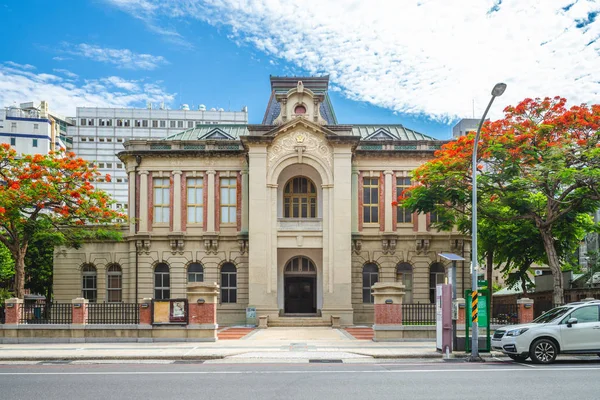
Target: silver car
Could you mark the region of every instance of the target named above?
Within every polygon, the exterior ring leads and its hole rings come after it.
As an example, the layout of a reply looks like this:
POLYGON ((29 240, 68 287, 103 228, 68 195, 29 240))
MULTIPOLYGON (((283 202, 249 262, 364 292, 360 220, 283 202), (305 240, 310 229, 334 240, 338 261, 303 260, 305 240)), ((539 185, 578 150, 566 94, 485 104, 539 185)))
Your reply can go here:
POLYGON ((600 300, 587 302, 576 302, 555 308, 545 313, 530 323, 503 327, 496 330, 492 339, 492 349, 500 351, 516 361, 523 361, 530 357, 533 362, 545 364, 553 363, 558 354, 600 354, 600 300))

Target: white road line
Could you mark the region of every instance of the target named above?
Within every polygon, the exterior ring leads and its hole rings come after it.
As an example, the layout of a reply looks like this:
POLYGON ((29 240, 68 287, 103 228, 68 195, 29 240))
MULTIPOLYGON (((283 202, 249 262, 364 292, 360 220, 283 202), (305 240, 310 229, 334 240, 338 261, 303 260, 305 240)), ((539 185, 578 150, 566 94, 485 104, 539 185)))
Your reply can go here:
POLYGON ((193 348, 184 354, 184 358, 186 356, 197 349, 199 347, 193 347, 193 348))
MULTIPOLYGON (((531 369, 525 368, 500 368, 498 369, 459 369, 455 370, 441 369, 401 370, 346 370, 334 371, 330 370, 304 371, 293 370, 285 371, 143 371, 99 372, 24 372, 4 373, 0 372, 0 376, 24 376, 47 375, 147 375, 247 375, 265 375, 288 374, 382 374, 386 373, 391 374, 422 373, 429 374, 433 372, 446 373, 457 373, 472 372, 476 373, 499 372, 513 372, 532 371, 531 369)), ((536 372, 547 371, 570 371, 593 370, 600 370, 600 367, 585 367, 583 368, 558 368, 536 369, 536 372)))
POLYGON ((519 364, 517 365, 525 366, 531 368, 536 368, 535 366, 527 364, 516 362, 513 363, 515 364, 519 364))

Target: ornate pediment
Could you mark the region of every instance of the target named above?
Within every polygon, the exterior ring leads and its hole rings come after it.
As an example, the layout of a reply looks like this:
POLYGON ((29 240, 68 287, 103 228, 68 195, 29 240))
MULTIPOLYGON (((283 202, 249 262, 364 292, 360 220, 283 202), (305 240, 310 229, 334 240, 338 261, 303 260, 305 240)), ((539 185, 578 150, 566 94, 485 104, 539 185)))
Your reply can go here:
POLYGON ((219 128, 217 127, 208 132, 202 136, 197 138, 200 140, 234 140, 236 139, 219 128))
MULTIPOLYGON (((303 157, 307 156, 316 157, 322 160, 327 166, 331 168, 333 164, 333 153, 331 145, 327 141, 323 132, 316 132, 312 129, 308 130, 306 124, 300 124, 289 130, 284 129, 283 132, 279 131, 268 150, 268 167, 271 168, 275 165, 282 159, 292 154, 297 155, 299 164, 303 163, 303 157)), ((311 123, 310 129, 314 127, 311 123)))
POLYGON ((298 81, 296 87, 284 93, 277 94, 276 99, 280 107, 280 112, 273 122, 276 125, 286 124, 288 122, 295 119, 304 119, 320 125, 324 125, 328 122, 320 115, 320 107, 325 98, 324 94, 318 94, 309 89, 304 87, 302 81, 298 81))

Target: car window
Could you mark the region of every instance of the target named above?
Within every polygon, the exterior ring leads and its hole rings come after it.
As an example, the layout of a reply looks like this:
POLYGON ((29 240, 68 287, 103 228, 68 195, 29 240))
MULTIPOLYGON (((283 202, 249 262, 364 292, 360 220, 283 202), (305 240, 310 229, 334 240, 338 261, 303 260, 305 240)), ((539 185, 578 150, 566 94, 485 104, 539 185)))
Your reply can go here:
MULTIPOLYGON (((565 320, 572 318, 577 318, 578 323, 595 322, 600 321, 600 310, 596 304, 591 306, 587 306, 579 308, 573 311, 565 320)), ((565 323, 567 321, 562 321, 565 323)))
POLYGON ((564 315, 566 313, 572 308, 570 307, 559 307, 557 308, 551 309, 551 310, 543 314, 532 322, 535 323, 548 323, 555 320, 560 317, 564 315))

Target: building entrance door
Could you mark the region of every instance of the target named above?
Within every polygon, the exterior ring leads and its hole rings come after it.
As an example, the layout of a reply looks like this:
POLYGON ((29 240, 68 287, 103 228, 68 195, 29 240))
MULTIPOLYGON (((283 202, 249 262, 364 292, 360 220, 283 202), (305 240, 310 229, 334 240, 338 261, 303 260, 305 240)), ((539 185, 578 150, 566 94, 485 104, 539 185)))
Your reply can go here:
POLYGON ((284 314, 317 314, 317 277, 315 265, 309 258, 302 256, 297 256, 288 261, 284 269, 284 314))
POLYGON ((316 302, 315 277, 301 276, 287 276, 284 283, 285 313, 288 314, 316 314, 316 302))

